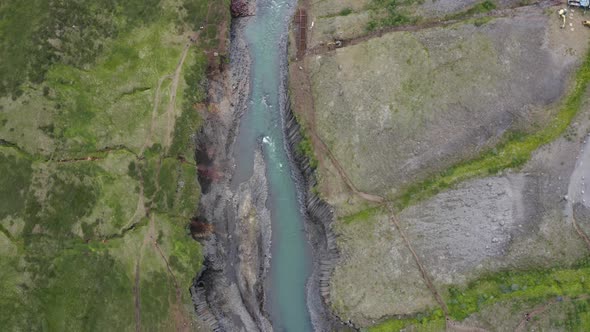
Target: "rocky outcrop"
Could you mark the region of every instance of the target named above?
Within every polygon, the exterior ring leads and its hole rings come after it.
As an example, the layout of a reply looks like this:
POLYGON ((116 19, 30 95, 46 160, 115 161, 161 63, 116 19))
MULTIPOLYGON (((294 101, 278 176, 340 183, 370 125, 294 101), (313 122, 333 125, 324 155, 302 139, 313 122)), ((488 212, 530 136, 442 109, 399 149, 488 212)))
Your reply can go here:
POLYGON ((256 11, 256 0, 232 0, 230 8, 231 9, 231 13, 234 18, 241 17, 251 16, 255 15, 256 11))
MULTIPOLYGON (((307 286, 307 299, 313 326, 316 331, 326 331, 343 330, 347 325, 353 327, 352 325, 342 320, 331 311, 330 282, 334 268, 339 259, 339 253, 336 242, 336 237, 333 230, 334 216, 332 207, 315 194, 312 189, 318 184, 315 174, 315 169, 311 167, 309 157, 299 152, 297 148, 303 138, 301 128, 294 114, 287 96, 286 89, 288 82, 282 82, 280 105, 282 111, 283 125, 287 153, 291 162, 295 167, 296 184, 300 194, 299 199, 303 202, 305 221, 305 228, 312 251, 313 267, 307 286)), ((287 66, 285 62, 283 70, 288 71, 287 66)))
POLYGON ((301 134, 300 126, 292 112, 291 108, 287 105, 284 109, 284 125, 287 148, 290 158, 299 172, 296 173, 302 201, 304 202, 306 223, 305 227, 312 250, 313 260, 313 269, 307 285, 307 298, 314 329, 318 331, 325 331, 340 330, 347 324, 332 313, 329 307, 331 303, 329 288, 330 288, 330 280, 335 266, 339 258, 339 253, 336 243, 336 238, 332 229, 334 220, 333 210, 329 205, 311 191, 317 183, 314 170, 310 165, 309 159, 305 155, 296 152, 298 145, 303 138, 301 134))

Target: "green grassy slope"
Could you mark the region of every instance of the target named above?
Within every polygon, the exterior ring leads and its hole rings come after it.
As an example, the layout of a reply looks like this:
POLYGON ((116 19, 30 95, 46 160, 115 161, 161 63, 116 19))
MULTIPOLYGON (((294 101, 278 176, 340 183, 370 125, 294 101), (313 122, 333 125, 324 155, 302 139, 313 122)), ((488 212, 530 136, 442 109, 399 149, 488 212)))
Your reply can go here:
MULTIPOLYGON (((487 275, 462 288, 450 287, 444 291, 444 299, 448 307, 450 316, 453 320, 461 321, 473 314, 482 312, 493 315, 493 305, 498 304, 508 309, 512 317, 502 317, 510 323, 510 318, 521 318, 522 313, 529 311, 554 301, 561 302, 573 302, 573 307, 560 309, 566 317, 555 321, 545 322, 542 327, 551 330, 586 331, 590 328, 590 312, 587 307, 588 297, 590 293, 590 273, 589 262, 587 258, 572 268, 554 268, 550 270, 510 271, 487 275)), ((438 309, 432 312, 416 315, 416 317, 401 319, 390 319, 368 329, 372 332, 395 331, 410 327, 418 331, 438 331, 445 327, 445 318, 442 310, 438 309)), ((502 322, 496 320, 491 323, 494 330, 503 330, 502 322)))
POLYGON ((144 330, 171 330, 191 319, 191 306, 188 289, 202 262, 200 245, 189 236, 186 225, 195 212, 200 193, 191 138, 200 121, 193 104, 204 100, 207 62, 205 51, 217 47, 217 27, 227 21, 228 1, 186 0, 99 0, 95 1, 69 0, 9 0, 0 2, 0 322, 3 330, 100 331, 135 330, 137 323, 144 330), (196 44, 189 47, 179 78, 176 99, 172 99, 173 75, 181 59, 191 31, 196 31, 208 21, 196 44))

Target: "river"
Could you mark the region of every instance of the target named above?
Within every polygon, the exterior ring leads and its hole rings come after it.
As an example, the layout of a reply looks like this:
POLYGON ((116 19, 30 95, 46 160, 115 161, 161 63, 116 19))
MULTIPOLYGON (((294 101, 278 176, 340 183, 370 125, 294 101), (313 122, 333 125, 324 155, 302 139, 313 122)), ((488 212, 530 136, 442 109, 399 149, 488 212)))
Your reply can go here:
POLYGON ((275 331, 312 331, 311 320, 306 301, 306 283, 310 274, 312 258, 304 229, 304 219, 297 190, 294 173, 286 149, 280 104, 281 96, 286 90, 281 88, 287 74, 285 67, 287 54, 285 41, 295 0, 258 0, 256 17, 249 22, 245 32, 252 60, 251 93, 248 109, 241 119, 235 152, 236 172, 232 180, 232 187, 236 187, 250 178, 253 172, 254 152, 258 144, 262 142, 269 188, 269 196, 267 205, 271 213, 272 227, 272 254, 270 275, 267 281, 267 308, 275 331))

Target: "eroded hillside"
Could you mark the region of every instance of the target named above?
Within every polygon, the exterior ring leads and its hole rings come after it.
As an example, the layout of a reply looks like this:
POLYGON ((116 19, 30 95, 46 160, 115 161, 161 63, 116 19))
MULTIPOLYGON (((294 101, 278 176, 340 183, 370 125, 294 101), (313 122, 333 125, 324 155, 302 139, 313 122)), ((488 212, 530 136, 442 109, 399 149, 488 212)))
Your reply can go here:
POLYGON ((0 5, 0 269, 0 326, 6 331, 67 330, 90 331, 191 330, 198 329, 189 289, 202 264, 201 246, 192 239, 187 226, 195 213, 200 195, 193 137, 201 121, 198 113, 206 110, 207 74, 223 62, 229 23, 228 1, 175 0, 131 1, 104 0, 94 1, 3 1, 0 5))
POLYGON ((300 41, 301 29, 296 18, 292 35, 290 87, 293 108, 307 136, 299 148, 311 158, 319 182, 315 191, 335 208, 335 228, 340 255, 329 280, 329 295, 325 297, 335 314, 352 325, 377 331, 457 329, 514 330, 587 330, 590 314, 588 299, 590 270, 588 263, 590 221, 587 213, 590 201, 586 196, 587 144, 590 122, 587 90, 590 77, 588 50, 590 31, 581 25, 582 12, 575 9, 569 11, 565 28, 560 28, 559 5, 552 2, 387 1, 370 0, 362 1, 299 1, 307 19, 305 43, 300 41))

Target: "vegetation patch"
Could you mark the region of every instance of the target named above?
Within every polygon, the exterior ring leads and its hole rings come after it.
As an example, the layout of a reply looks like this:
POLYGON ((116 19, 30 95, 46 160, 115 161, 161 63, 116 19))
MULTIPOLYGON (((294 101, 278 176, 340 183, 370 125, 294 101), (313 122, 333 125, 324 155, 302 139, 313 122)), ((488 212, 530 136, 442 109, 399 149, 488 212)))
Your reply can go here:
POLYGON ((27 196, 31 180, 32 172, 31 161, 21 155, 11 148, 6 148, 0 147, 0 175, 0 198, 0 220, 10 215, 19 214, 24 210, 25 198, 27 196))
POLYGON ((75 330, 82 331, 129 330, 133 325, 133 321, 124 316, 133 312, 132 284, 120 265, 108 253, 93 252, 89 249, 77 246, 54 260, 48 268, 47 273, 54 277, 40 284, 39 288, 34 291, 42 304, 42 314, 46 325, 49 330, 75 330))
POLYGON ((146 157, 140 162, 133 162, 129 164, 128 174, 137 181, 143 181, 144 190, 144 194, 155 211, 189 219, 194 215, 200 195, 200 187, 197 180, 197 171, 195 166, 178 159, 167 158, 163 158, 159 155, 153 153, 153 151, 160 149, 159 145, 155 145, 146 152, 146 157))
MULTIPOLYGON (((183 46, 165 21, 158 21, 146 27, 142 26, 120 36, 109 44, 108 52, 97 59, 96 64, 84 69, 60 63, 53 65, 46 71, 42 90, 47 90, 47 94, 40 92, 41 87, 22 85, 23 97, 12 103, 5 103, 4 114, 7 125, 0 128, 0 136, 9 141, 18 142, 18 146, 29 153, 51 155, 56 159, 78 157, 85 157, 89 154, 115 146, 123 146, 130 150, 138 152, 152 129, 152 143, 163 143, 167 134, 168 116, 158 116, 152 121, 153 110, 158 115, 166 111, 169 101, 169 79, 164 81, 159 93, 159 104, 154 106, 158 89, 157 84, 161 77, 173 72, 178 62, 183 46), (23 128, 18 131, 10 131, 10 127, 23 128)), ((184 84, 181 79, 176 103, 182 104, 184 84)), ((192 57, 187 57, 187 67, 191 65, 192 57)), ((180 112, 175 109, 173 116, 177 117, 180 112)))
POLYGON ((533 152, 542 146, 560 137, 566 130, 580 109, 590 81, 590 54, 588 54, 576 75, 572 86, 555 116, 548 125, 533 133, 509 132, 503 138, 503 142, 496 147, 489 150, 477 158, 456 165, 437 175, 406 188, 402 195, 397 198, 397 206, 400 210, 419 201, 426 199, 449 187, 465 180, 479 176, 493 175, 504 169, 520 167, 530 159, 533 152))
POLYGON ((340 220, 346 224, 350 224, 350 223, 370 220, 373 217, 379 214, 381 214, 386 210, 381 206, 375 206, 377 207, 372 207, 365 209, 353 214, 339 218, 340 220))
POLYGON ((445 20, 459 20, 474 16, 480 14, 488 13, 496 8, 496 4, 489 0, 484 1, 476 4, 464 11, 448 15, 445 18, 445 20))
POLYGON ((10 94, 15 98, 23 94, 19 86, 28 79, 37 83, 42 82, 46 72, 55 62, 81 67, 91 64, 102 51, 107 47, 108 41, 136 26, 150 22, 159 17, 161 10, 158 0, 143 1, 139 0, 98 0, 94 1, 72 0, 68 1, 50 0, 9 0, 0 6, 0 17, 4 19, 0 33, 0 57, 4 60, 0 64, 0 96, 10 94))
POLYGON ((353 11, 351 8, 346 8, 342 9, 339 13, 338 11, 338 16, 347 16, 354 12, 353 11))
POLYGON ((213 6, 210 1, 200 0, 183 0, 181 7, 182 11, 178 18, 182 18, 179 24, 187 24, 192 31, 204 30, 204 33, 201 34, 199 43, 202 47, 209 48, 214 48, 218 46, 219 41, 217 38, 220 26, 218 22, 229 22, 231 18, 230 10, 229 10, 231 0, 217 0, 213 6))
POLYGON ((203 257, 200 246, 195 246, 195 242, 190 236, 188 229, 183 224, 184 219, 172 218, 167 221, 170 226, 168 235, 169 241, 167 242, 163 242, 169 254, 168 260, 172 269, 179 280, 177 281, 184 287, 191 284, 196 275, 194 272, 195 266, 200 266, 203 262, 203 257))
POLYGON ((177 182, 177 187, 174 205, 174 207, 178 215, 184 218, 189 218, 194 216, 196 212, 198 203, 201 195, 201 188, 197 176, 197 169, 193 165, 186 163, 181 163, 178 165, 177 182))
POLYGON ((442 310, 438 309, 426 314, 417 314, 416 316, 409 318, 393 318, 368 328, 367 332, 395 332, 404 330, 408 328, 413 331, 444 331, 446 326, 446 321, 442 310))
MULTIPOLYGON (((410 25, 419 23, 427 23, 418 17, 412 15, 408 8, 417 3, 422 3, 422 0, 373 0, 372 4, 368 7, 374 12, 374 17, 367 25, 367 29, 370 31, 388 27, 393 27, 405 25, 410 25)), ((456 20, 464 20, 469 18, 487 13, 497 8, 495 2, 489 0, 485 0, 476 4, 465 10, 447 15, 441 20, 447 21, 456 20)), ((477 26, 487 23, 489 21, 483 20, 477 20, 473 22, 477 26)))
POLYGON ((464 289, 453 287, 449 288, 447 303, 452 319, 463 320, 473 313, 478 312, 484 307, 500 301, 512 300, 527 301, 534 303, 542 303, 553 297, 566 296, 571 298, 590 293, 590 259, 587 259, 574 268, 556 268, 548 270, 537 270, 521 272, 517 271, 502 272, 481 278, 471 283, 464 289))
POLYGON ((32 240, 31 235, 40 232, 53 237, 67 239, 73 235, 73 227, 81 219, 91 213, 100 195, 101 186, 98 179, 99 174, 105 175, 97 165, 92 163, 72 163, 59 165, 55 167, 41 168, 36 172, 40 173, 35 180, 26 200, 26 209, 25 226, 23 234, 26 240, 32 240))
POLYGON ((201 124, 202 120, 198 112, 198 105, 203 102, 206 96, 206 81, 207 59, 204 53, 201 49, 197 49, 194 53, 195 60, 191 66, 187 68, 184 76, 186 84, 184 92, 185 97, 182 106, 182 112, 176 123, 174 130, 172 143, 169 151, 169 155, 174 157, 179 156, 193 160, 194 158, 194 152, 196 147, 194 143, 194 135, 201 124))
POLYGON ((551 325, 557 328, 564 328, 569 331, 586 331, 590 330, 590 299, 578 299, 573 301, 566 310, 566 317, 564 321, 559 320, 555 320, 549 321, 551 325))
MULTIPOLYGON (((509 271, 492 274, 478 279, 464 288, 452 287, 448 288, 445 298, 451 318, 458 321, 462 321, 474 313, 479 313, 495 304, 500 303, 504 306, 511 306, 515 316, 519 316, 526 310, 554 300, 559 303, 571 301, 571 305, 565 309, 565 316, 563 320, 550 323, 555 327, 564 327, 568 330, 583 331, 590 329, 590 317, 587 312, 590 307, 589 299, 584 298, 590 293, 590 259, 586 259, 572 268, 555 268, 547 270, 509 271)), ((444 329, 445 319, 443 312, 438 309, 429 313, 421 313, 411 317, 392 318, 366 329, 371 332, 399 331, 408 328, 417 331, 438 331, 444 329)))
POLYGON ((295 153, 296 153, 308 159, 309 165, 312 169, 316 169, 318 165, 318 161, 315 155, 314 150, 313 144, 306 125, 304 122, 297 114, 293 113, 296 121, 299 126, 299 131, 301 138, 295 149, 295 153))
POLYGON ((368 22, 367 29, 370 31, 376 30, 381 28, 412 24, 417 23, 417 18, 411 16, 404 11, 404 8, 417 2, 417 0, 373 0, 370 8, 377 13, 377 17, 368 22))
POLYGON ((339 11, 339 12, 331 14, 319 16, 319 18, 329 18, 341 16, 347 16, 353 13, 354 13, 353 9, 349 7, 346 7, 339 11))
POLYGON ((140 283, 140 293, 141 307, 145 312, 151 314, 142 314, 142 325, 149 326, 157 330, 175 330, 172 324, 172 320, 169 316, 170 307, 170 303, 175 301, 172 290, 174 286, 173 282, 168 274, 163 271, 150 271, 140 283))
POLYGON ((314 154, 313 149, 313 145, 309 136, 302 128, 301 130, 302 138, 299 142, 297 146, 297 153, 308 158, 309 164, 312 169, 316 169, 318 165, 318 161, 314 154))

